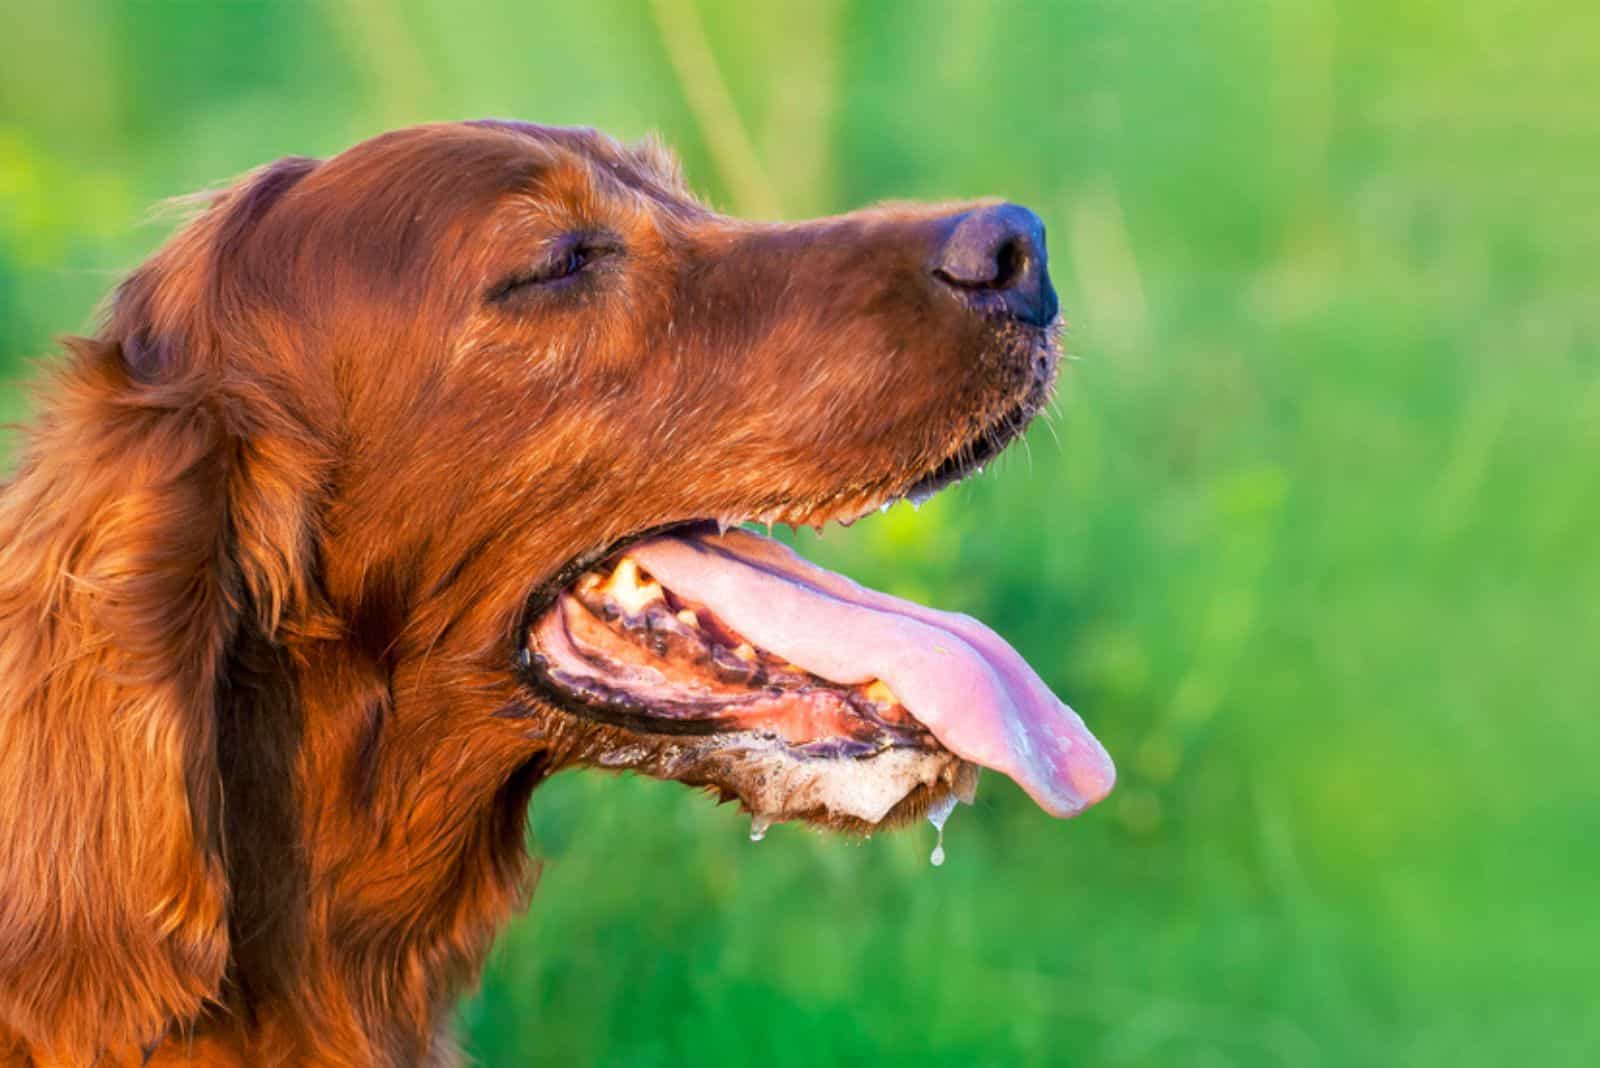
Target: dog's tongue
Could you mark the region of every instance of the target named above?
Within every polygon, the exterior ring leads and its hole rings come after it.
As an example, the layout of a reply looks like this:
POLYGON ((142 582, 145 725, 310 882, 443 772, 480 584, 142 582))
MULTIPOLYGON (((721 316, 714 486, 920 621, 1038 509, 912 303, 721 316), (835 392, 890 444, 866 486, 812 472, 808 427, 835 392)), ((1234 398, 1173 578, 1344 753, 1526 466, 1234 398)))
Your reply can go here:
POLYGON ((1106 796, 1116 775, 1108 754, 1071 709, 1057 699, 1015 650, 984 625, 967 616, 934 610, 868 589, 806 561, 778 542, 738 529, 722 534, 704 533, 650 539, 631 547, 630 554, 664 585, 681 596, 704 605, 747 640, 820 677, 848 686, 881 679, 944 747, 962 758, 1011 776, 1051 815, 1069 817, 1106 796))

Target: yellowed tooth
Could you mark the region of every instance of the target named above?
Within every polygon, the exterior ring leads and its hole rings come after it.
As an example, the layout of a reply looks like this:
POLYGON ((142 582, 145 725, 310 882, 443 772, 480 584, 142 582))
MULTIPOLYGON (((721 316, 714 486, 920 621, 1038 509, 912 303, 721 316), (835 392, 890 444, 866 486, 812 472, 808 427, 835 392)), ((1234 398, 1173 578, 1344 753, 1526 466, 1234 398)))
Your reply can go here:
POLYGON ((615 601, 630 615, 636 615, 649 605, 664 598, 664 592, 660 584, 652 579, 646 579, 641 575, 637 563, 630 557, 624 557, 618 564, 610 579, 606 584, 604 592, 615 601))
POLYGON ((689 609, 683 609, 676 614, 676 618, 681 622, 690 627, 698 627, 699 623, 698 618, 695 612, 689 609))
POLYGON ((752 645, 748 642, 742 642, 732 650, 734 655, 739 658, 748 662, 752 662, 757 659, 757 655, 752 645))
POLYGON ((894 706, 902 703, 885 682, 881 680, 875 679, 863 691, 867 698, 877 704, 885 706, 894 706))

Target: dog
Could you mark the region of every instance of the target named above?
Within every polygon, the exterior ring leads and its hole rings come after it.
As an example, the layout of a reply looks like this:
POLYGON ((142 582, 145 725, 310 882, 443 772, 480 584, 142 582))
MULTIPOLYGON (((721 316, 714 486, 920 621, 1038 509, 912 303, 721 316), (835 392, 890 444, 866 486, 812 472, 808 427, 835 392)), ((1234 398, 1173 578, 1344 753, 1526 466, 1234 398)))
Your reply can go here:
POLYGON ((790 819, 856 832, 942 814, 972 795, 979 765, 1010 775, 1051 814, 1068 817, 1105 796, 1115 775, 1104 749, 1006 644, 975 620, 899 601, 822 570, 741 523, 845 524, 896 500, 931 495, 999 453, 1048 399, 1058 370, 1059 316, 1039 218, 1012 203, 895 204, 793 225, 733 220, 696 201, 660 144, 625 146, 593 131, 489 120, 391 131, 328 159, 282 158, 221 192, 116 289, 97 335, 66 340, 0 496, 0 1065, 445 1065, 459 1062, 448 1032, 452 1004, 477 976, 496 930, 531 894, 523 828, 529 795, 555 771, 580 764, 675 779, 743 805, 764 825, 790 819))

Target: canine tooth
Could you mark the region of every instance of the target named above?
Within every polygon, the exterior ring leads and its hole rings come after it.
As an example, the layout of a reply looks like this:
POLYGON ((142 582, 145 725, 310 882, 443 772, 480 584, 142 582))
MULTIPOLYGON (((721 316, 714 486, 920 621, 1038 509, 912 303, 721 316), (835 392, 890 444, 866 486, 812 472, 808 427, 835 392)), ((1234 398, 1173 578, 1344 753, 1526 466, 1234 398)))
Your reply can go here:
POLYGON ((880 514, 889 512, 895 502, 891 499, 890 501, 886 501, 879 506, 878 510, 880 514))
POLYGON ((606 594, 616 600, 631 615, 637 615, 642 609, 655 602, 664 599, 664 592, 660 584, 653 580, 643 581, 637 563, 630 557, 623 557, 606 586, 606 594))
POLYGON ((758 658, 752 645, 748 642, 742 642, 732 650, 733 654, 737 657, 748 662, 753 662, 758 658))
POLYGON ((724 517, 716 519, 719 535, 725 534, 730 528, 736 524, 727 518, 724 517))
POLYGON ((690 627, 698 627, 699 623, 696 613, 690 609, 684 609, 676 613, 676 618, 681 622, 690 627))

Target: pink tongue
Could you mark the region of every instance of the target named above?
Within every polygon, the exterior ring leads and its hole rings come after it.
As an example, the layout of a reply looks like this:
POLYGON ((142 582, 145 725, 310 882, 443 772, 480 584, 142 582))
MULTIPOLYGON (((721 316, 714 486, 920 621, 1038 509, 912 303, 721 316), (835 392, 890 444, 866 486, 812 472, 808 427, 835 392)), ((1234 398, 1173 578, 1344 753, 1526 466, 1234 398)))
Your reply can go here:
POLYGON ((1116 774, 1108 754, 1071 709, 1058 700, 1015 651, 987 627, 968 616, 934 610, 874 591, 809 563, 778 542, 741 530, 651 539, 633 546, 628 552, 671 591, 702 604, 748 640, 823 678, 849 686, 881 678, 947 749, 961 757, 1012 777, 1051 815, 1069 817, 1103 798, 1111 790, 1116 774))

